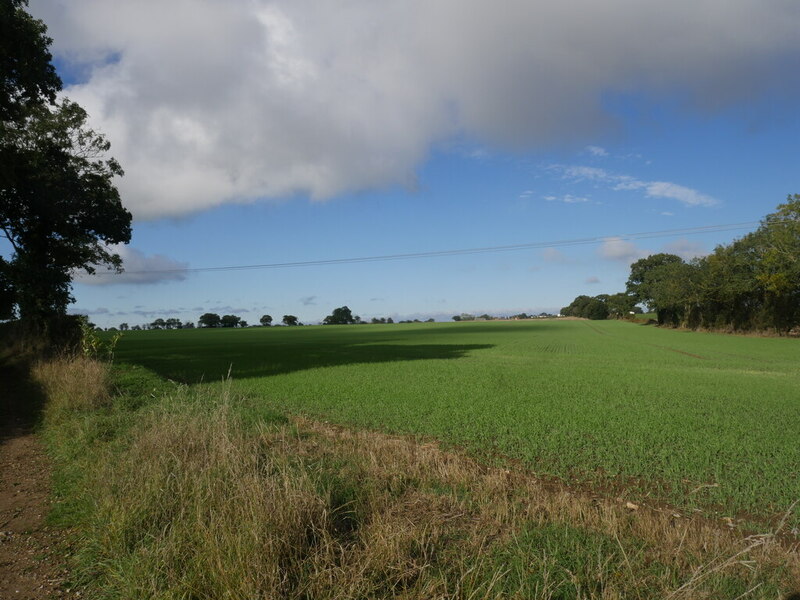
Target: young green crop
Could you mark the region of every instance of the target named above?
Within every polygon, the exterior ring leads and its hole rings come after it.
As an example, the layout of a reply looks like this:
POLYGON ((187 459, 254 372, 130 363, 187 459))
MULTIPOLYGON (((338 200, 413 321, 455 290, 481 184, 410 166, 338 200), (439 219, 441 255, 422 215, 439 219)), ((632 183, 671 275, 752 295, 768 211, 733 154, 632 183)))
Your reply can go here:
POLYGON ((128 333, 117 348, 117 360, 142 364, 171 379, 213 386, 230 371, 236 390, 284 411, 308 413, 335 422, 434 438, 467 448, 482 457, 520 459, 532 470, 635 499, 650 498, 688 508, 714 509, 725 515, 744 514, 761 519, 777 516, 800 497, 800 369, 800 343, 797 339, 732 336, 667 330, 621 322, 543 320, 527 322, 485 322, 440 324, 155 331, 128 333))

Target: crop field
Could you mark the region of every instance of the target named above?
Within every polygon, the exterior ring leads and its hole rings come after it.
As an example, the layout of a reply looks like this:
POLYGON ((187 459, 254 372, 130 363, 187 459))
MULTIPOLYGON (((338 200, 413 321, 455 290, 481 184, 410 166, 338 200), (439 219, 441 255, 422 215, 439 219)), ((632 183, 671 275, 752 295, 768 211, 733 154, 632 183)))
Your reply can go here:
MULTIPOLYGON (((696 508, 715 516, 764 522, 778 519, 800 496, 800 342, 795 339, 734 336, 677 331, 615 321, 530 321, 194 330, 129 332, 115 351, 117 362, 141 365, 175 381, 213 387, 230 373, 234 390, 265 410, 308 415, 333 423, 439 440, 487 461, 516 461, 539 475, 636 502, 666 503, 685 510, 696 508)), ((800 525, 797 508, 789 522, 800 525)))

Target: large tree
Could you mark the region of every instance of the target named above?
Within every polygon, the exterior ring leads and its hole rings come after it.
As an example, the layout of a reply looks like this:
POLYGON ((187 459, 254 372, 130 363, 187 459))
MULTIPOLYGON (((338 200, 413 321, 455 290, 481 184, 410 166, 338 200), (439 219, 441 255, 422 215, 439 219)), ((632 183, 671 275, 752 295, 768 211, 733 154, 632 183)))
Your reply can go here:
POLYGON ((123 174, 119 164, 112 158, 105 158, 110 145, 104 137, 86 126, 87 113, 76 104, 66 100, 53 109, 43 105, 29 107, 27 118, 20 123, 6 122, 0 132, 0 159, 4 171, 0 189, 0 227, 13 249, 11 259, 3 263, 3 273, 13 292, 19 316, 24 320, 39 321, 64 313, 71 300, 71 274, 77 269, 86 269, 91 274, 100 263, 121 269, 121 258, 108 248, 112 244, 129 242, 131 215, 122 205, 112 178, 123 174))
POLYGON ((353 316, 351 310, 346 305, 333 310, 331 315, 326 316, 322 323, 326 325, 335 324, 355 324, 359 318, 353 316))
POLYGON ((25 12, 26 0, 0 0, 0 228, 10 247, 9 257, 0 257, 0 318, 16 315, 28 323, 46 323, 52 316, 64 315, 71 300, 71 278, 75 269, 85 269, 91 273, 99 264, 121 269, 121 259, 110 249, 110 245, 129 242, 131 214, 123 208, 113 179, 123 174, 120 165, 107 155, 109 144, 103 136, 87 127, 87 114, 80 106, 67 100, 54 104, 61 83, 51 64, 45 25, 25 12))

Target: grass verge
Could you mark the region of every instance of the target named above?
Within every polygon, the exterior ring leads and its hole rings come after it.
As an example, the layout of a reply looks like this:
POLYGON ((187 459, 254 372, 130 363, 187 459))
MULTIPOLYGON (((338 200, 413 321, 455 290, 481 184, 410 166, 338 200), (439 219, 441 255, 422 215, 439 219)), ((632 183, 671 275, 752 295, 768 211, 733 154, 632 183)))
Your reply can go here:
POLYGON ((630 508, 543 483, 526 472, 488 466, 463 455, 401 437, 337 427, 309 419, 284 417, 261 402, 233 395, 229 387, 197 389, 176 386, 139 367, 113 367, 81 358, 38 364, 33 374, 50 396, 43 427, 56 463, 59 500, 53 519, 77 527, 74 575, 90 596, 101 598, 217 599, 222 598, 774 598, 797 591, 791 587, 800 579, 799 549, 782 544, 774 533, 748 537, 699 519, 680 518, 668 512, 630 508))

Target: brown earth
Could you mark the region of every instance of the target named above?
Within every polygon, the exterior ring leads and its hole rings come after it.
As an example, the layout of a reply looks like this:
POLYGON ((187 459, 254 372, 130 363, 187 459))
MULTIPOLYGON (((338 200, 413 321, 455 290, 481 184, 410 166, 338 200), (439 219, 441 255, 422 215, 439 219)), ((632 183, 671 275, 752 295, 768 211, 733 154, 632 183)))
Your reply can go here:
POLYGON ((63 557, 65 553, 65 532, 47 524, 46 517, 50 510, 51 469, 41 442, 34 433, 40 398, 37 388, 27 385, 23 369, 3 367, 0 371, 0 464, 0 600, 35 600, 73 595, 63 587, 66 574, 63 557))

